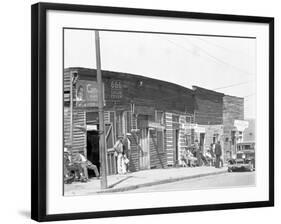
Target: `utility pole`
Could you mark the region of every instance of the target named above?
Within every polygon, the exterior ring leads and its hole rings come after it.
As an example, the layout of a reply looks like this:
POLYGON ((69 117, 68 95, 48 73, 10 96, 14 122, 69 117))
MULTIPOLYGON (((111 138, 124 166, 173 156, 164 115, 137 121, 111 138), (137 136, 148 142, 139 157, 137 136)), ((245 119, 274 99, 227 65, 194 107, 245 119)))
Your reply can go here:
POLYGON ((107 156, 105 140, 105 134, 104 117, 104 113, 103 108, 104 104, 103 99, 103 87, 101 69, 100 45, 99 31, 95 30, 95 39, 96 57, 97 75, 98 95, 98 101, 99 121, 99 150, 101 169, 100 168, 101 174, 101 189, 103 189, 107 188, 107 156))
POLYGON ((74 76, 73 72, 70 72, 70 152, 72 155, 73 151, 73 82, 74 76))

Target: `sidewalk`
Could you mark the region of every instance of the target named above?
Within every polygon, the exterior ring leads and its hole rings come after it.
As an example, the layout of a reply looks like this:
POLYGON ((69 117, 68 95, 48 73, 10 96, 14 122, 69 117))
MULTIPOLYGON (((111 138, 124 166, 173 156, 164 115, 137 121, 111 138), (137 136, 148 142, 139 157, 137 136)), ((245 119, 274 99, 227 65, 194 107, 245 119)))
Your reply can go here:
POLYGON ((123 175, 112 175, 107 177, 108 185, 108 189, 100 189, 100 180, 92 178, 88 183, 75 182, 71 184, 64 184, 65 196, 82 195, 87 195, 100 193, 121 192, 132 190, 143 187, 153 186, 154 185, 168 183, 188 179, 221 174, 227 172, 227 168, 225 167, 219 169, 212 167, 198 167, 192 168, 181 167, 177 168, 157 169, 146 170, 130 173, 123 175))

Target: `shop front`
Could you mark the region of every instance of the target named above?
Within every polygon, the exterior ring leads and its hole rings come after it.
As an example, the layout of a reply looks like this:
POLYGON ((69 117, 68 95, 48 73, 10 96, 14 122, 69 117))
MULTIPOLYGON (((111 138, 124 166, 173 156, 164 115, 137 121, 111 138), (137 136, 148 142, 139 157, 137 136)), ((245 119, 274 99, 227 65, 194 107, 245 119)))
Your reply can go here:
POLYGON ((164 144, 164 126, 159 120, 157 123, 157 111, 153 110, 147 111, 148 110, 139 111, 140 114, 137 115, 137 121, 138 125, 137 126, 140 131, 139 148, 140 148, 139 155, 139 161, 140 169, 164 168, 166 167, 166 160, 164 144))
MULTIPOLYGON (((128 152, 129 162, 129 170, 134 173, 134 171, 180 165, 180 156, 184 149, 187 143, 186 133, 182 124, 190 123, 190 117, 186 115, 186 111, 192 112, 192 92, 180 86, 182 92, 179 92, 179 87, 169 83, 133 75, 106 71, 103 72, 104 120, 104 126, 105 146, 107 153, 107 171, 109 175, 117 173, 116 160, 113 147, 119 136, 126 136, 130 142, 130 148, 128 152), (178 98, 178 94, 181 94, 179 99, 180 103, 176 103, 170 99, 178 98), (172 112, 166 112, 174 109, 178 109, 172 112)), ((64 78, 64 144, 68 146, 73 153, 79 152, 100 169, 100 160, 99 142, 100 136, 100 125, 98 113, 98 91, 95 73, 95 70, 79 68, 65 69, 64 78)))

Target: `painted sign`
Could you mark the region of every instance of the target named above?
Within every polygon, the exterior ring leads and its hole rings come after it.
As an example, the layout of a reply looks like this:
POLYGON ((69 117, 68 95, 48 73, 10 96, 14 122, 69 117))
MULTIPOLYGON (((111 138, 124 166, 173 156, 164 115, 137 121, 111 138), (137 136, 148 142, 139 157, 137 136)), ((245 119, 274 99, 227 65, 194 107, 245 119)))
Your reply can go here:
POLYGON ((114 100, 118 100, 122 99, 123 95, 122 90, 122 84, 121 80, 112 80, 110 84, 111 90, 111 99, 114 100))
POLYGON ((237 129, 238 131, 242 131, 243 132, 247 127, 248 129, 249 123, 248 121, 240 120, 234 120, 234 125, 237 129))
POLYGON ((194 131, 198 133, 205 133, 206 131, 205 132, 205 127, 197 126, 198 127, 194 128, 194 131))
POLYGON ((153 128, 160 129, 164 129, 164 126, 159 123, 155 122, 150 122, 149 120, 148 125, 148 127, 153 128))
POLYGON ((75 98, 76 102, 76 107, 98 107, 98 86, 96 81, 84 80, 78 80, 76 86, 76 94, 75 98))
POLYGON ((134 110, 136 114, 149 115, 155 116, 155 109, 152 107, 137 105, 135 105, 134 110))
POLYGON ((193 129, 197 128, 198 125, 193 123, 182 123, 182 128, 185 129, 193 129))

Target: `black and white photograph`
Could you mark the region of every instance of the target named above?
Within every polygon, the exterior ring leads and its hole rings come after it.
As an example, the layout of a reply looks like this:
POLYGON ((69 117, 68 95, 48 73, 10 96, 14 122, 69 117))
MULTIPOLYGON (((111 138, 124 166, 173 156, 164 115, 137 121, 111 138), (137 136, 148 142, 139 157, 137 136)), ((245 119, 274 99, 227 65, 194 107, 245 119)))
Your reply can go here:
POLYGON ((77 27, 65 27, 63 31, 63 100, 63 181, 63 196, 70 196, 114 194, 127 194, 134 193, 203 190, 208 191, 212 189, 256 187, 256 173, 260 171, 255 162, 257 152, 256 147, 256 66, 257 62, 256 47, 256 38, 248 36, 226 36, 183 33, 177 34, 172 33, 134 32, 117 30, 81 29, 77 27))
POLYGON ((205 1, 165 0, 97 0, 29 1, 13 0, 3 2, 1 9, 1 107, 1 210, 0 223, 17 223, 112 224, 144 224, 153 223, 166 224, 205 223, 210 224, 265 223, 280 218, 281 200, 278 194, 281 187, 280 139, 281 123, 281 89, 280 62, 281 18, 279 0, 266 1, 220 0, 205 1))
POLYGON ((32 218, 41 221, 69 220, 74 219, 143 215, 274 206, 274 139, 273 34, 274 19, 270 17, 247 16, 176 11, 43 3, 32 6, 32 92, 32 190, 32 218))

